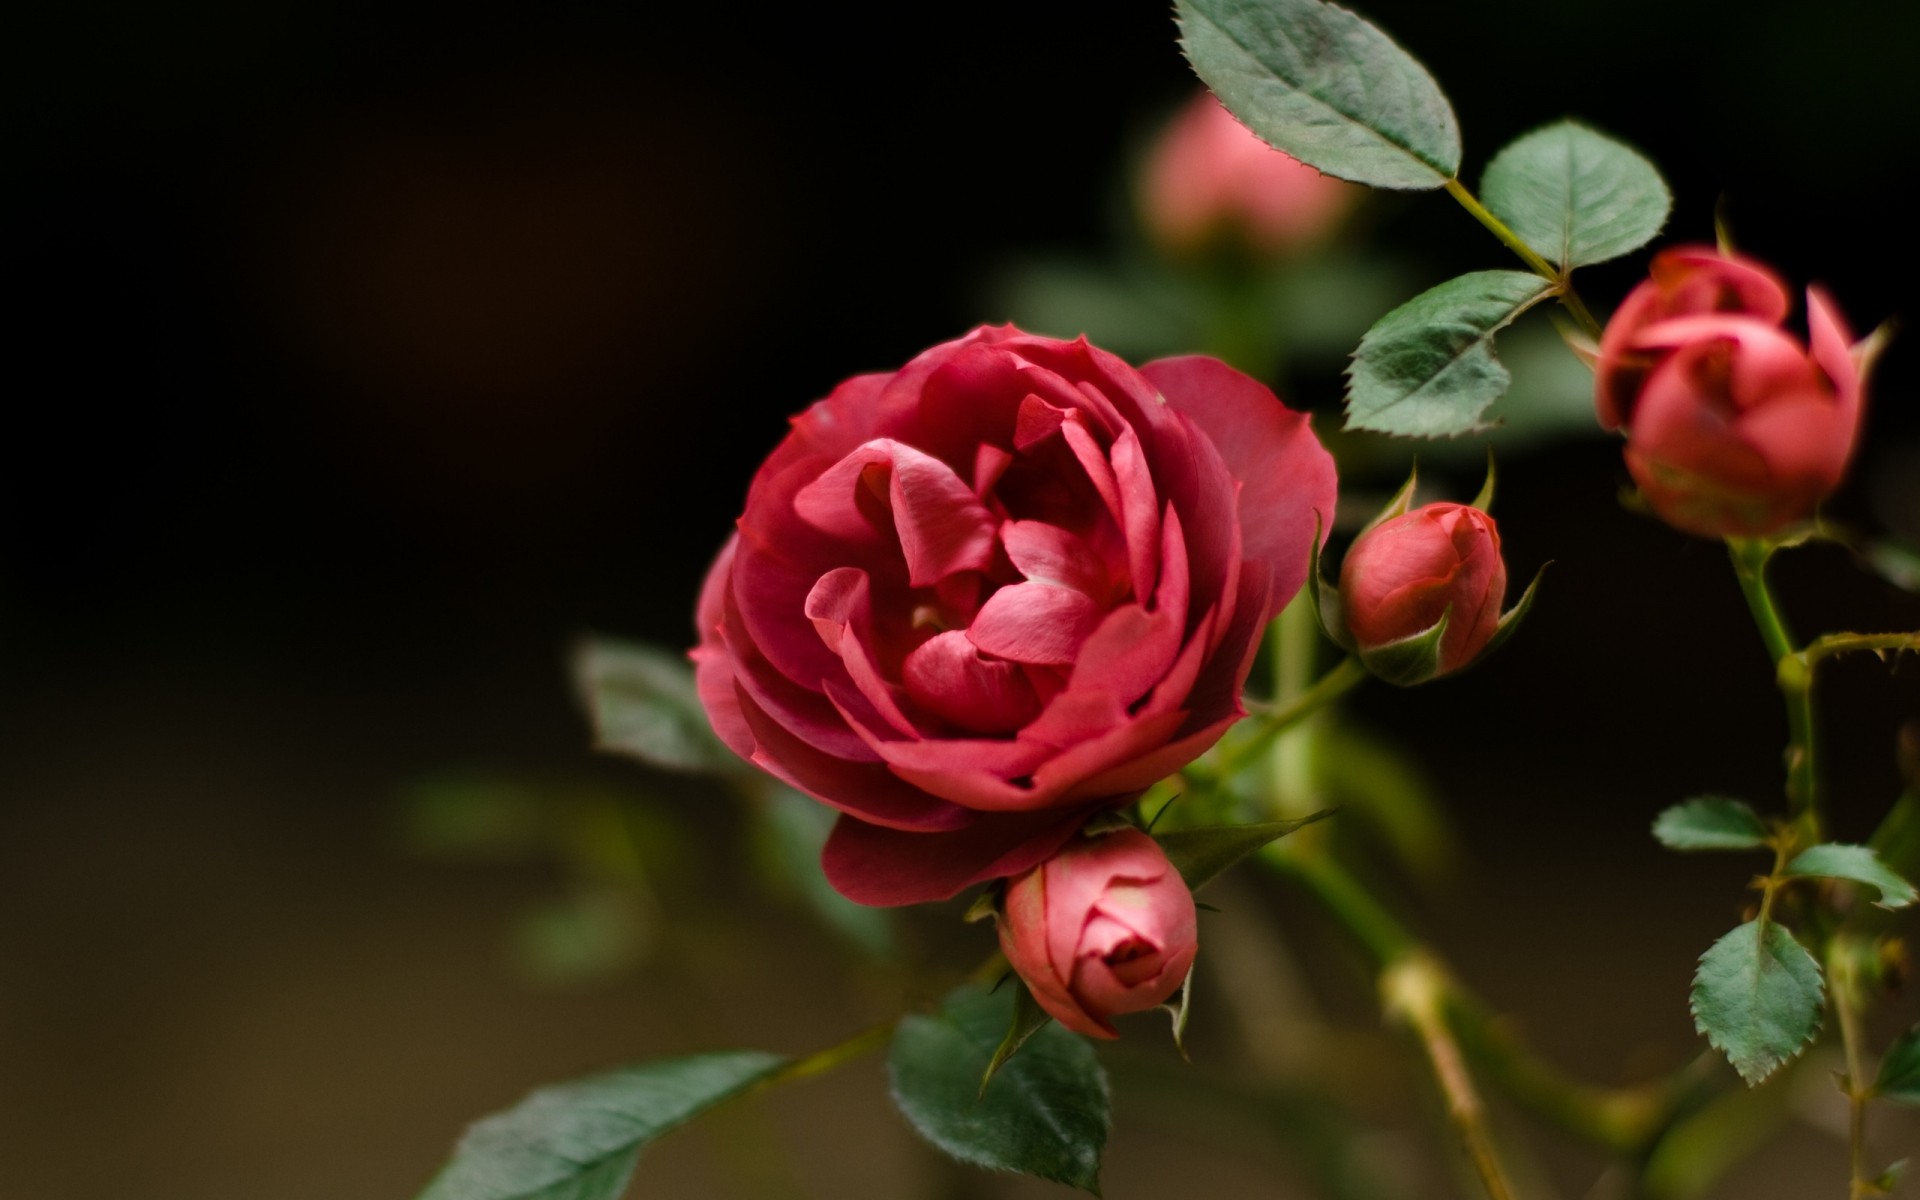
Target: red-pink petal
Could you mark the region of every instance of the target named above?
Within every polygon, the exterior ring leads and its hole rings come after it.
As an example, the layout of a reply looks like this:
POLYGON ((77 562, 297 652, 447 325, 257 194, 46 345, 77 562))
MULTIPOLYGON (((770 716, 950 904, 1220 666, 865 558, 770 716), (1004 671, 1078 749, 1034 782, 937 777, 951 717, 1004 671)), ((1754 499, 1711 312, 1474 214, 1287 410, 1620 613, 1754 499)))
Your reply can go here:
POLYGON ((987 599, 965 635, 983 652, 1026 664, 1066 664, 1074 661, 1083 643, 1099 620, 1102 612, 1094 600, 1083 592, 1039 583, 1021 583, 1001 588, 987 599))
POLYGON ((922 709, 970 732, 984 734, 1010 733, 1024 726, 1039 710, 1039 702, 1021 667, 1011 661, 983 656, 964 632, 948 631, 935 636, 908 655, 904 663, 904 683, 908 696, 922 709))
POLYGON ((920 834, 883 828, 851 817, 841 817, 823 849, 821 864, 830 883, 843 895, 858 903, 877 906, 896 906, 949 899, 971 885, 1025 871, 1047 858, 1078 831, 1093 811, 1091 807, 1042 812, 979 815, 965 828, 943 833, 920 834))

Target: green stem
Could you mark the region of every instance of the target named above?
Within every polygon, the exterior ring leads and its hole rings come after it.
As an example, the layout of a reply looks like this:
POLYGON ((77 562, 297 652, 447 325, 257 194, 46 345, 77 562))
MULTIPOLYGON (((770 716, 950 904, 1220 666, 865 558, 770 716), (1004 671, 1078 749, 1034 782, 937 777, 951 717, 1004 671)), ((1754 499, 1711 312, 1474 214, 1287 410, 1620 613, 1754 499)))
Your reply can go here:
POLYGON ((1491 1200, 1513 1200, 1514 1194, 1495 1151, 1487 1126, 1484 1108, 1448 1021, 1446 1011, 1449 986, 1444 970, 1423 953, 1411 953, 1380 974, 1379 985, 1384 1009, 1406 1021, 1417 1033, 1443 1097, 1449 1116, 1491 1200))
POLYGON ((1316 681, 1292 702, 1256 716, 1258 727, 1250 736, 1222 754, 1213 767, 1213 777, 1220 780, 1230 779, 1266 748, 1278 735, 1303 721, 1366 679, 1369 675, 1356 658, 1350 657, 1316 681))
POLYGON ((1872 1088, 1864 1079, 1861 1050, 1860 1017, 1858 1002, 1857 955, 1852 939, 1839 934, 1829 941, 1827 960, 1831 999, 1838 1019, 1846 1065, 1845 1091, 1849 1102, 1849 1130, 1850 1200, 1863 1200, 1877 1193, 1867 1175, 1865 1153, 1865 1110, 1872 1088))
POLYGON ((1812 691, 1813 677, 1812 664, 1796 646, 1766 582, 1766 567, 1775 547, 1762 539, 1727 539, 1735 574, 1763 642, 1776 667, 1776 681, 1786 706, 1790 738, 1785 757, 1787 768, 1786 794, 1790 814, 1808 843, 1820 841, 1823 822, 1817 792, 1816 743, 1812 691))
POLYGON ((1262 853, 1262 860, 1312 894, 1358 942, 1382 976, 1416 959, 1432 965, 1432 978, 1462 1045, 1495 1084, 1525 1107, 1562 1128, 1624 1157, 1645 1155, 1708 1079, 1690 1064, 1661 1081, 1633 1088, 1603 1089, 1574 1080, 1532 1054, 1485 1005, 1450 977, 1429 949, 1345 870, 1322 852, 1298 850, 1278 842, 1262 853))
POLYGON ((1809 673, 1824 659, 1843 653, 1862 651, 1878 653, 1906 651, 1920 651, 1920 632, 1902 632, 1874 634, 1846 633, 1830 634, 1814 639, 1799 654, 1802 664, 1809 673))
MULTIPOLYGON (((1321 634, 1315 610, 1304 586, 1275 619, 1270 633, 1274 708, 1283 712, 1299 702, 1312 689, 1321 634)), ((1274 736, 1271 764, 1276 817, 1300 816, 1318 809, 1315 762, 1321 713, 1317 707, 1274 736)))
POLYGON ((1568 272, 1549 262, 1530 247, 1508 226, 1482 204, 1475 195, 1456 178, 1445 181, 1445 190, 1500 241, 1522 259, 1531 270, 1556 284, 1559 301, 1587 334, 1596 340, 1601 336, 1602 327, 1572 287, 1568 272))
POLYGON ((900 1018, 896 1017, 864 1030, 841 1042, 791 1062, 759 1082, 752 1091, 758 1093, 789 1083, 824 1074, 885 1045, 893 1033, 900 1018))

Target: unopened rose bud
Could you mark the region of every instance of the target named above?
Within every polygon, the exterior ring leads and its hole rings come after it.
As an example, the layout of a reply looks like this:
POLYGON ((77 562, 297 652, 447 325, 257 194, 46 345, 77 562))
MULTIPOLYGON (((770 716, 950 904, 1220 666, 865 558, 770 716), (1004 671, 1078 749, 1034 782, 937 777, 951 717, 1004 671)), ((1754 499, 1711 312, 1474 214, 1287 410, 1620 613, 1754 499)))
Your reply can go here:
POLYGON ((1362 193, 1360 188, 1324 175, 1270 145, 1239 123, 1211 93, 1201 92, 1176 115, 1153 148, 1141 178, 1140 199, 1143 219, 1155 241, 1170 255, 1190 255, 1219 240, 1267 257, 1290 253, 1330 233, 1362 193))
POLYGON ((1842 480, 1858 431, 1862 404, 1862 370, 1844 322, 1828 297, 1818 289, 1808 290, 1808 344, 1780 327, 1791 303, 1781 280, 1757 262, 1702 247, 1680 247, 1655 255, 1650 278, 1630 293, 1603 333, 1596 373, 1596 406, 1602 425, 1626 433, 1625 463, 1650 507, 1675 528, 1708 537, 1763 536, 1808 516, 1842 480))
POLYGON ((1166 1001, 1183 984, 1196 953, 1196 907, 1188 887, 1153 839, 1135 829, 1073 839, 1049 860, 1009 882, 998 932, 1002 950, 1041 1007, 1068 1029, 1100 1038, 1116 1038, 1112 1017, 1150 1009, 1166 1001))
POLYGON ((1393 683, 1410 686, 1456 671, 1474 661, 1495 637, 1503 622, 1500 609, 1508 580, 1496 524, 1488 512, 1466 505, 1441 501, 1386 518, 1357 537, 1342 565, 1339 586, 1340 610, 1356 653, 1370 670, 1393 683))

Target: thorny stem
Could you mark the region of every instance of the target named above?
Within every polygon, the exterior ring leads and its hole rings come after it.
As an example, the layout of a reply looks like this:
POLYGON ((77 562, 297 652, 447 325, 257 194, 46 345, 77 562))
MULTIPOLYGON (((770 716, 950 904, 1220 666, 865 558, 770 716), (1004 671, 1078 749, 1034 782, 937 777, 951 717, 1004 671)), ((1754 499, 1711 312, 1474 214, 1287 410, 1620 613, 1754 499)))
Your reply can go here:
POLYGON ((1838 1020, 1846 1065, 1845 1091, 1849 1102, 1849 1153, 1850 1175, 1849 1200, 1864 1200, 1878 1193, 1867 1173, 1865 1163, 1865 1111, 1872 1089, 1864 1077, 1860 1044, 1857 967, 1855 948, 1852 939, 1840 934, 1831 940, 1828 947, 1827 962, 1832 1001, 1838 1020))
POLYGON ((1488 209, 1456 178, 1446 180, 1445 190, 1500 241, 1520 257, 1534 272, 1555 283, 1559 301, 1587 334, 1597 341, 1603 329, 1571 285, 1569 271, 1556 267, 1536 252, 1508 226, 1488 209))
MULTIPOLYGON (((1809 843, 1820 841, 1823 823, 1817 792, 1816 748, 1812 690, 1814 657, 1798 649, 1778 610, 1764 575, 1775 546, 1759 539, 1727 539, 1735 573, 1768 654, 1775 662, 1777 684, 1786 705, 1789 730, 1786 793, 1790 814, 1809 843)), ((1836 644, 1821 651, 1821 658, 1852 646, 1836 644)))
POLYGON ((1484 1108, 1446 1018, 1446 982, 1444 972, 1424 953, 1410 953, 1380 974, 1379 988, 1385 1010, 1410 1024, 1421 1042, 1443 1096, 1447 1111, 1491 1200, 1513 1200, 1514 1195, 1488 1134, 1484 1108))
POLYGON ((1569 1131, 1622 1156, 1638 1157, 1653 1145, 1703 1082, 1690 1064, 1662 1080, 1631 1088, 1601 1089, 1570 1078, 1530 1053, 1486 1006, 1444 971, 1437 957, 1338 863, 1318 851, 1301 851, 1278 842, 1262 854, 1263 860, 1307 890, 1334 916, 1373 961, 1382 979, 1413 960, 1428 964, 1430 981, 1465 1050, 1499 1087, 1527 1109, 1569 1131))

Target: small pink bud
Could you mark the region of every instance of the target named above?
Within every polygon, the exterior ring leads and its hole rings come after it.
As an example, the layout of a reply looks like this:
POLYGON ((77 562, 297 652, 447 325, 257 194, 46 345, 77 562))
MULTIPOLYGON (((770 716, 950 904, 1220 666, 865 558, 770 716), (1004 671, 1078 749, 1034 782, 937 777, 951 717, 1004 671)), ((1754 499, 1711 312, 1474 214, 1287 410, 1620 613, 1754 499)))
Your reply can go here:
POLYGON ((1360 188, 1324 175, 1271 146, 1238 122, 1211 93, 1202 92, 1186 105, 1167 126, 1146 163, 1140 184, 1142 217, 1155 240, 1168 254, 1189 256, 1217 240, 1236 241, 1261 255, 1281 256, 1320 239, 1334 228, 1361 195, 1360 188))
POLYGON ((1117 1037, 1111 1017, 1150 1009, 1166 1001, 1183 984, 1196 953, 1196 907, 1186 884, 1153 839, 1137 830, 1128 829, 1072 840, 1055 855, 1010 882, 998 931, 1003 952, 1041 1007, 1068 1029, 1104 1039, 1117 1037))
POLYGON ((1363 533, 1348 551, 1340 573, 1341 609, 1358 654, 1370 668, 1399 685, 1417 683, 1456 671, 1472 662, 1493 638, 1500 625, 1506 575, 1497 527, 1491 515, 1471 506, 1445 502, 1429 504, 1385 520, 1363 533), (1394 647, 1431 633, 1444 617, 1448 624, 1439 638, 1436 657, 1412 671, 1397 661, 1394 647))
POLYGON ((1791 301, 1781 280, 1757 262, 1702 247, 1679 247, 1655 256, 1649 278, 1630 293, 1603 333, 1596 376, 1596 407, 1602 425, 1626 432, 1625 463, 1650 507, 1672 526, 1708 537, 1765 535, 1807 516, 1841 483, 1858 431, 1862 406, 1862 376, 1844 321, 1827 296, 1817 288, 1808 291, 1810 346, 1780 327, 1791 301))

